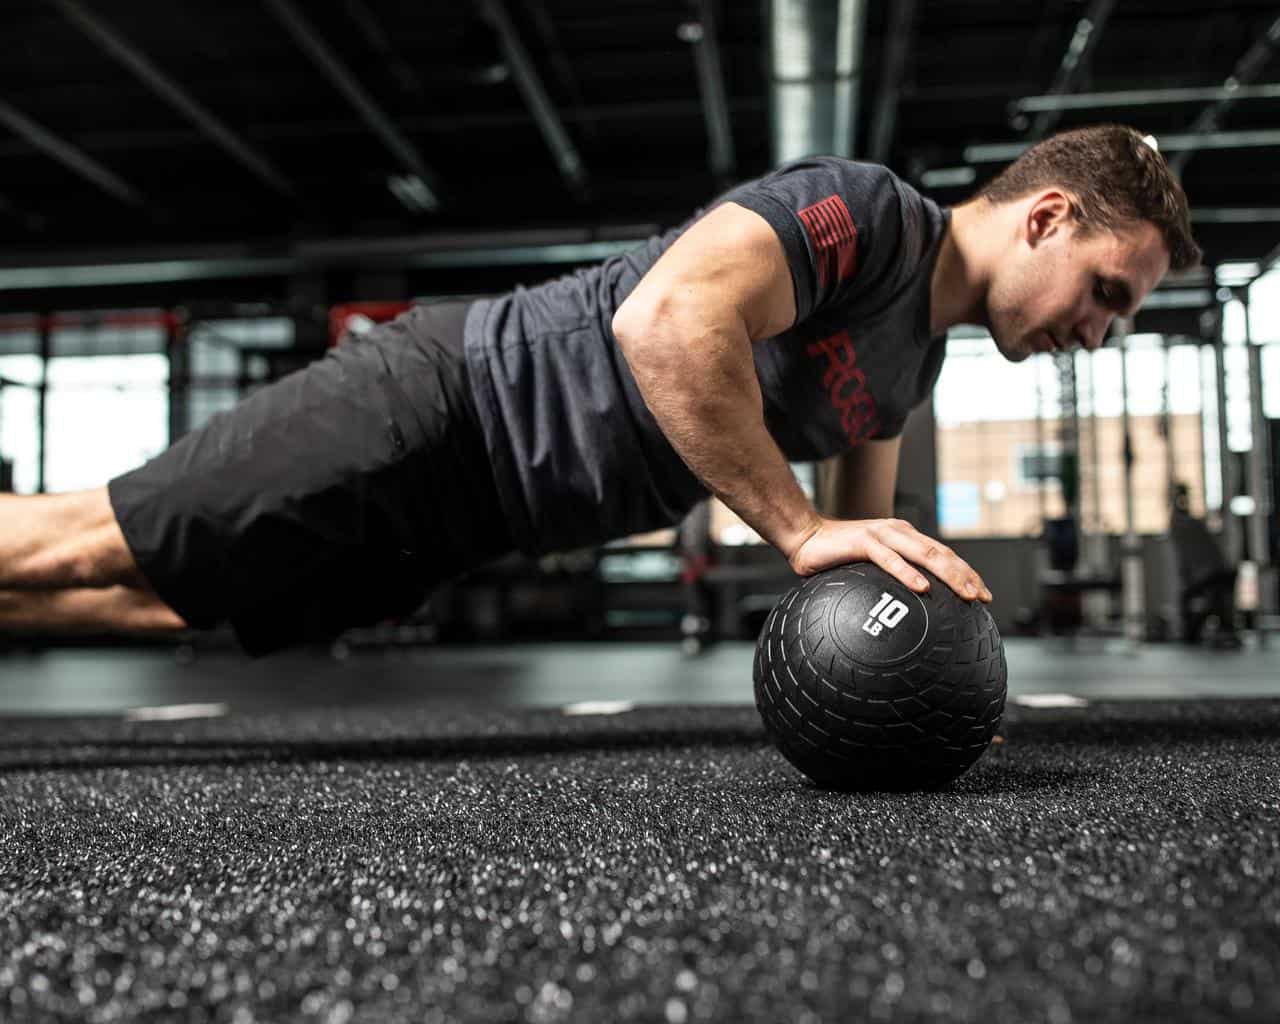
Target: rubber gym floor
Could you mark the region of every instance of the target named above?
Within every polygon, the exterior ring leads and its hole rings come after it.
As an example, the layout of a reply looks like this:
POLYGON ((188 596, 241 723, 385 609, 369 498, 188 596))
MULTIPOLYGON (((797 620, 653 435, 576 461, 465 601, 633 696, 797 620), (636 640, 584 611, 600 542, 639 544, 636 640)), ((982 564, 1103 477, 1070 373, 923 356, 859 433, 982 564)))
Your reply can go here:
POLYGON ((980 1020, 985 1021, 1277 1021, 1280 1008, 1280 652, 1148 649, 1133 657, 1106 648, 1009 641, 1010 702, 997 742, 968 774, 940 793, 845 795, 814 789, 769 746, 751 701, 750 644, 725 645, 693 660, 664 645, 443 648, 334 658, 307 653, 250 663, 213 650, 179 665, 170 650, 12 652, 0 659, 0 1017, 7 1020, 658 1021, 980 1020))

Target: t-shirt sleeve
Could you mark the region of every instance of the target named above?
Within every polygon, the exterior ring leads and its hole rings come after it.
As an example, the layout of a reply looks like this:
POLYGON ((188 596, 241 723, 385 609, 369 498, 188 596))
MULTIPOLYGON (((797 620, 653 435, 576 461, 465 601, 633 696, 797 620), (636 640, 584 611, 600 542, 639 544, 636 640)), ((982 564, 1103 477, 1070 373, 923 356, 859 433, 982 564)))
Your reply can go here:
POLYGON ((791 165, 727 193, 722 198, 758 213, 773 227, 783 246, 793 279, 798 323, 815 313, 859 296, 870 296, 876 288, 891 288, 903 226, 901 197, 891 173, 882 167, 834 158, 812 158, 791 165))

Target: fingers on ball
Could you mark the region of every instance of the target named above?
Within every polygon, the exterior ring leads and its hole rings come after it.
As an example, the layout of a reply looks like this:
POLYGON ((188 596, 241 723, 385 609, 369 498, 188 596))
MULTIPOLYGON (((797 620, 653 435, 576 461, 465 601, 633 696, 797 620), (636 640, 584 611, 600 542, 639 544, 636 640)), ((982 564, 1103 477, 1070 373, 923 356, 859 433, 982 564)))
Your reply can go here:
POLYGON ((875 546, 872 553, 874 561, 883 569, 911 588, 919 590, 928 590, 928 582, 904 557, 892 548, 881 542, 875 546))

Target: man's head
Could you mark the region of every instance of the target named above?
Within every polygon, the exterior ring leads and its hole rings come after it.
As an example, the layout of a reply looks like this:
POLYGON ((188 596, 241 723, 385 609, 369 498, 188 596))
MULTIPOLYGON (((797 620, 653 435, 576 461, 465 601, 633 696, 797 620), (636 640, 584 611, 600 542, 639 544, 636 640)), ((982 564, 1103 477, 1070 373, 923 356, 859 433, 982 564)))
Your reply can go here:
POLYGON ((1192 237, 1186 196, 1161 155, 1136 130, 1114 124, 1063 132, 1033 146, 981 190, 972 201, 1004 213, 993 221, 1005 228, 986 294, 986 319, 1001 353, 1017 362, 1032 353, 1081 345, 1092 349, 1102 344, 1113 317, 1132 314, 1168 271, 1195 267, 1201 254, 1192 237))

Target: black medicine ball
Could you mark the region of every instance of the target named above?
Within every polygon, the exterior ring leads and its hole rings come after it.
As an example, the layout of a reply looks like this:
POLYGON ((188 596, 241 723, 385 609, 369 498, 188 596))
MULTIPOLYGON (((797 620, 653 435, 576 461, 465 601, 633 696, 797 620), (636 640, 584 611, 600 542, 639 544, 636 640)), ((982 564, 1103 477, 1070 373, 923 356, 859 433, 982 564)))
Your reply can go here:
POLYGON ((918 594, 872 563, 857 563, 828 570, 803 580, 776 604, 758 638, 753 672, 756 703, 770 736, 787 759, 822 787, 846 790, 934 789, 957 778, 983 754, 998 729, 1005 703, 1007 671, 1003 647, 994 622, 983 604, 964 600, 931 573, 921 570, 931 583, 928 593, 918 594))

